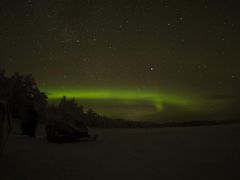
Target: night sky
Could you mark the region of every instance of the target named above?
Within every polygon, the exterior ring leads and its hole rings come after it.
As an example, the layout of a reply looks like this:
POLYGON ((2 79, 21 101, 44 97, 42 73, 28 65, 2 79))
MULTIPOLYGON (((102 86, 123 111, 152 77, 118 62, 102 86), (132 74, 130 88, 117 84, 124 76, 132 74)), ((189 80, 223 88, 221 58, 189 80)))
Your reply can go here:
POLYGON ((11 74, 16 71, 25 74, 31 73, 35 78, 41 90, 47 92, 50 102, 64 95, 77 98, 81 104, 91 107, 100 113, 113 117, 118 117, 131 119, 160 120, 213 119, 223 120, 228 119, 235 119, 240 117, 240 111, 238 107, 240 99, 240 2, 236 0, 123 0, 0 0, 0 67, 5 69, 7 73, 11 74))

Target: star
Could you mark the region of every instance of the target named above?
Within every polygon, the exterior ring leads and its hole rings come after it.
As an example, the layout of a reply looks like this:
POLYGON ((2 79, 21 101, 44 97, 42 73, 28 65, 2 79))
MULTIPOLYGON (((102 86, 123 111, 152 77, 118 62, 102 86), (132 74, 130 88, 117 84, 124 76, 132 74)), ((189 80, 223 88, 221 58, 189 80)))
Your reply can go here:
POLYGON ((233 74, 231 77, 232 79, 236 79, 236 75, 233 74))

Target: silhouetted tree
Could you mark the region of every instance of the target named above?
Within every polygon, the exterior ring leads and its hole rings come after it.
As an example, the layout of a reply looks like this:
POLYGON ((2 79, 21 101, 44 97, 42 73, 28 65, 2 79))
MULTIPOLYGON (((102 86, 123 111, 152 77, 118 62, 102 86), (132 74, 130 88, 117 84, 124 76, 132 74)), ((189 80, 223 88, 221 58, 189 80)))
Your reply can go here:
POLYGON ((17 118, 24 119, 26 118, 27 111, 31 106, 35 106, 35 107, 40 113, 41 114, 43 113, 46 107, 47 103, 47 95, 39 90, 35 81, 32 75, 28 75, 24 76, 19 74, 20 73, 15 73, 14 75, 9 78, 5 76, 4 70, 0 70, 0 98, 5 100, 9 102, 11 110, 13 116, 17 118))
POLYGON ((4 100, 8 101, 10 99, 11 95, 11 82, 9 78, 5 76, 5 71, 1 69, 0 70, 0 97, 3 101, 4 100))
POLYGON ((70 121, 79 120, 83 120, 84 118, 83 106, 78 106, 78 104, 75 100, 74 98, 70 99, 67 99, 67 97, 63 96, 58 106, 58 112, 55 111, 55 114, 59 115, 63 119, 67 121, 69 120, 70 121))
POLYGON ((61 100, 60 99, 59 108, 62 112, 77 112, 81 114, 83 114, 83 106, 78 106, 78 104, 75 100, 74 98, 73 98, 69 100, 65 97, 67 96, 63 96, 61 100))

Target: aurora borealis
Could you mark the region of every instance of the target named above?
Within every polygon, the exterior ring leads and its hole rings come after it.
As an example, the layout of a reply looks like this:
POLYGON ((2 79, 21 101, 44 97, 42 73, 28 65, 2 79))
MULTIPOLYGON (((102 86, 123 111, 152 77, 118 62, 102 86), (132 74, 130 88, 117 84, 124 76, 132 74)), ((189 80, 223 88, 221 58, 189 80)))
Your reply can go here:
POLYGON ((118 118, 129 118, 133 120, 138 119, 146 118, 153 114, 160 113, 164 114, 166 110, 169 106, 172 108, 170 118, 176 118, 175 116, 180 114, 175 114, 176 108, 188 113, 202 113, 206 112, 214 106, 212 105, 216 106, 213 111, 219 111, 223 109, 228 105, 227 101, 211 101, 204 99, 199 96, 195 95, 176 93, 153 91, 140 91, 125 89, 93 89, 89 89, 83 90, 80 88, 76 90, 64 90, 66 91, 53 90, 48 96, 51 102, 54 102, 54 100, 58 100, 64 96, 70 98, 74 98, 88 107, 93 107, 98 110, 98 112, 104 115, 107 115, 118 118), (119 111, 121 112, 119 115, 119 111))
POLYGON ((98 113, 110 116, 131 119, 177 120, 192 119, 235 119, 240 117, 238 105, 240 101, 240 56, 239 52, 240 42, 240 25, 239 0, 201 0, 197 1, 187 0, 97 0, 21 0, 1 0, 0 5, 1 22, 0 33, 0 43, 1 54, 0 67, 5 69, 7 73, 19 72, 25 74, 33 74, 41 90, 48 94, 50 103, 64 96, 78 99, 79 104, 95 109, 98 113))
POLYGON ((142 92, 144 91, 139 92, 126 90, 89 90, 81 91, 83 90, 69 91, 57 92, 57 90, 50 94, 49 97, 51 99, 59 99, 64 96, 66 96, 70 98, 84 99, 88 99, 111 100, 117 100, 128 101, 135 100, 146 101, 151 103, 155 105, 157 109, 161 110, 163 108, 160 108, 161 104, 165 102, 166 102, 178 105, 188 105, 192 104, 191 100, 185 98, 180 96, 180 97, 175 96, 171 95, 154 93, 155 92, 142 92))

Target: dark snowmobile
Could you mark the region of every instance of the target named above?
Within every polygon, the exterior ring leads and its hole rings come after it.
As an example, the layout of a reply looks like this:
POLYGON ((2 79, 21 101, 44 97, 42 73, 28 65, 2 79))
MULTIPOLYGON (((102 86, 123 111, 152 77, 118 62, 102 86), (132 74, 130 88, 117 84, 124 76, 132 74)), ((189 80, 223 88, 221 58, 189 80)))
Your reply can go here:
POLYGON ((90 137, 88 129, 86 126, 83 122, 77 121, 73 122, 65 121, 59 120, 61 121, 55 121, 50 123, 46 126, 47 140, 51 141, 49 142, 62 143, 73 142, 95 140, 97 137, 97 135, 91 136, 90 137))

